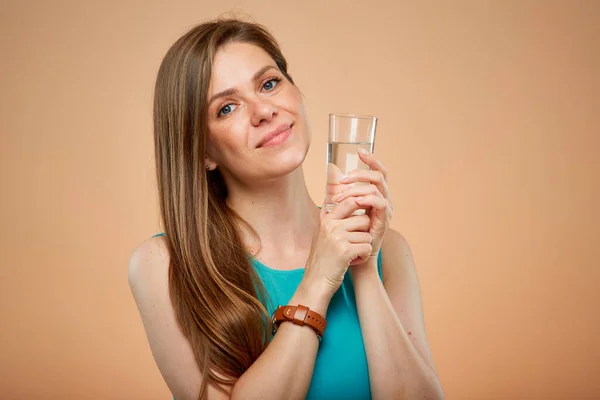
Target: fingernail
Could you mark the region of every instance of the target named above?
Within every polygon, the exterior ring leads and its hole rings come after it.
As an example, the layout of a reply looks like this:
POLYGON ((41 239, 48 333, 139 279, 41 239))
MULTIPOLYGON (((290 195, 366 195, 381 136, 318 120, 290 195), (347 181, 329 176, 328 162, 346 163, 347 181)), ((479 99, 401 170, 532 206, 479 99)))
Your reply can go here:
POLYGON ((364 155, 366 155, 370 153, 364 149, 361 148, 357 151, 360 153, 364 155))
POLYGON ((339 200, 343 197, 343 193, 341 193, 337 195, 332 199, 334 202, 339 202, 339 200))
POLYGON ((339 182, 342 183, 345 181, 347 181, 349 177, 348 175, 344 175, 340 177, 339 182))
POLYGON ((364 198, 365 197, 358 197, 354 200, 357 202, 361 202, 364 198))

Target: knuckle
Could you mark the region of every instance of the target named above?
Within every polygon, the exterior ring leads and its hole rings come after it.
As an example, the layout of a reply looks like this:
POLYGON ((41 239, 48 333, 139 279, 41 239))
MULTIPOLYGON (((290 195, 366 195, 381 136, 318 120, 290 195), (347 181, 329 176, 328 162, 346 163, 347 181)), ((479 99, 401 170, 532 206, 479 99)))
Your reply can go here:
POLYGON ((340 253, 344 256, 349 256, 352 252, 352 246, 348 243, 346 243, 340 246, 340 253))
POLYGON ((343 206, 347 206, 351 205, 354 201, 354 200, 350 194, 350 197, 349 197, 344 200, 343 200, 342 204, 343 206))
POLYGON ((330 219, 328 220, 326 220, 324 224, 322 226, 323 231, 328 234, 332 234, 335 229, 336 225, 334 221, 330 219))
POLYGON ((373 247, 369 244, 365 244, 360 248, 360 252, 359 254, 364 257, 362 258, 366 258, 371 254, 372 248, 373 247))

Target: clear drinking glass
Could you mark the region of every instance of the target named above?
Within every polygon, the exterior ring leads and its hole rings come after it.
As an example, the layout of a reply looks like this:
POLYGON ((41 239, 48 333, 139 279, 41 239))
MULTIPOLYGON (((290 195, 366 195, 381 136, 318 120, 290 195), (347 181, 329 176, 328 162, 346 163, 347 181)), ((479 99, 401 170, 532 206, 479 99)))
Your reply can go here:
MULTIPOLYGON (((358 150, 363 149, 372 154, 374 147, 377 118, 372 116, 349 114, 329 114, 329 131, 327 151, 327 177, 325 207, 325 212, 329 212, 338 204, 333 200, 335 196, 353 185, 366 184, 365 182, 359 182, 348 184, 341 184, 338 179, 354 170, 359 169, 369 170, 370 168, 359 159, 358 150)), ((357 210, 354 214, 364 214, 365 210, 357 210)))

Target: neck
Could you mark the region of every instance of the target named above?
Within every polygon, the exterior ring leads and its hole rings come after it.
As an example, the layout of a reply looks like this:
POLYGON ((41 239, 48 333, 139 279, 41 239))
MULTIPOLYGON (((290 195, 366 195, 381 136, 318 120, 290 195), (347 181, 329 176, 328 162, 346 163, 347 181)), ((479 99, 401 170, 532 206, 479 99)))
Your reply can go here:
POLYGON ((255 229, 259 236, 260 245, 248 234, 245 234, 245 242, 249 250, 253 253, 260 247, 260 253, 273 253, 283 256, 296 254, 310 248, 313 236, 319 224, 319 211, 309 194, 304 179, 302 166, 293 172, 283 177, 253 186, 228 185, 228 206, 234 210, 255 229))

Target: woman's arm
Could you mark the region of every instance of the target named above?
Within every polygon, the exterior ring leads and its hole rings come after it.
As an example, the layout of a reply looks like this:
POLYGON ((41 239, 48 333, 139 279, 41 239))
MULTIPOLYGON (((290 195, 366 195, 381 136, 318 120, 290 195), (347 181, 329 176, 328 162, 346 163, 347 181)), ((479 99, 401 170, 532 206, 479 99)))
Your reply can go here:
MULTIPOLYGON (((288 322, 280 325, 273 340, 261 355, 241 377, 233 388, 231 399, 305 399, 309 388, 313 373, 319 342, 314 330, 307 326, 300 327, 288 322)), ((289 303, 291 305, 303 304, 321 315, 326 316, 328 302, 321 300, 318 293, 310 293, 299 287, 289 303)))
MULTIPOLYGON (((141 316, 155 362, 173 395, 179 400, 197 400, 203 373, 199 369, 190 345, 179 328, 170 299, 168 287, 168 270, 169 260, 168 251, 162 237, 156 237, 143 242, 132 254, 129 265, 129 278, 130 286, 141 316)), ((209 385, 206 398, 210 400, 271 398, 302 399, 306 397, 312 376, 319 342, 314 330, 307 326, 298 326, 291 323, 282 323, 272 341, 262 354, 238 380, 231 390, 226 394, 213 385, 209 385)), ((302 282, 289 303, 291 305, 303 304, 325 317, 329 301, 319 289, 302 282)))
POLYGON ((434 366, 430 349, 425 331, 419 285, 410 249, 404 237, 392 229, 387 229, 382 245, 383 285, 377 271, 377 258, 373 256, 368 263, 351 267, 350 271, 354 286, 361 329, 367 357, 373 399, 443 399, 444 395, 434 366))

